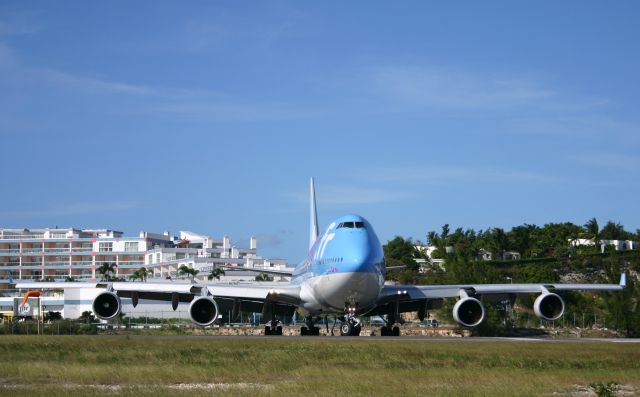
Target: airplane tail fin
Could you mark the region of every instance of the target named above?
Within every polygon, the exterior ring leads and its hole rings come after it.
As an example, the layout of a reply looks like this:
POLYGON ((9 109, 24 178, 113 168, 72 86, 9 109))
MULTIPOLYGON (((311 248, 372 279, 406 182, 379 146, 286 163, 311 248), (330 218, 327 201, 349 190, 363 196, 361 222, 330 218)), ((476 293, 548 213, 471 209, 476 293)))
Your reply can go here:
POLYGON ((318 235, 318 226, 316 204, 316 200, 314 182, 313 176, 310 181, 310 233, 309 248, 310 250, 317 239, 318 235))

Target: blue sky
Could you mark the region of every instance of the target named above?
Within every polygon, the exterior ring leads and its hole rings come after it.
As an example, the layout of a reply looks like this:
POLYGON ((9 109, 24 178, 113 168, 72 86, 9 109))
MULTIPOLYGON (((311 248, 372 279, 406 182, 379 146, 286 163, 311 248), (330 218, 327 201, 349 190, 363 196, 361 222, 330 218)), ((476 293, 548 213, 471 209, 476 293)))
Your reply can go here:
POLYGON ((439 230, 444 223, 477 229, 565 221, 583 224, 591 217, 622 222, 629 231, 640 227, 638 207, 640 166, 640 47, 640 5, 636 2, 458 2, 454 4, 359 2, 20 2, 0 1, 0 151, 3 163, 0 227, 107 227, 127 232, 192 230, 219 237, 227 233, 238 246, 247 246, 249 236, 256 234, 261 255, 299 261, 306 253, 308 230, 308 177, 316 177, 320 225, 350 211, 369 218, 383 242, 397 235, 424 240, 428 230, 439 230))

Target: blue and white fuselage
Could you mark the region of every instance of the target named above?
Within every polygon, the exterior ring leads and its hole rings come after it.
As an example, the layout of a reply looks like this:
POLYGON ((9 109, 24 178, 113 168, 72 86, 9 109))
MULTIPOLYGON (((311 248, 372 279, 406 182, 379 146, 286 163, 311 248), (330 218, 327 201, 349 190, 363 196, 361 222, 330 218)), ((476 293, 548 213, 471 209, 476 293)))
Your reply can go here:
POLYGON ((345 215, 332 222, 323 234, 319 235, 311 248, 307 257, 293 270, 292 283, 301 286, 300 296, 303 308, 313 315, 335 313, 344 313, 348 307, 355 308, 356 314, 364 313, 375 306, 384 285, 384 255, 379 241, 369 221, 357 215, 345 215))

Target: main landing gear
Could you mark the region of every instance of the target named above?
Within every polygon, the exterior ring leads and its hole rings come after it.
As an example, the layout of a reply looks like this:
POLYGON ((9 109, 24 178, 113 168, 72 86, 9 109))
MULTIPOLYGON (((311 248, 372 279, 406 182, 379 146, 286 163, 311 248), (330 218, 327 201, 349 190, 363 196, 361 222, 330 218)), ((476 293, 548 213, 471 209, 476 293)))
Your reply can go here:
POLYGON ((312 316, 309 316, 305 318, 306 326, 302 326, 300 330, 300 335, 303 336, 319 336, 320 334, 320 328, 315 326, 315 322, 312 316))
POLYGON ((283 335, 283 330, 282 326, 280 322, 275 320, 271 320, 265 327, 264 334, 267 335, 283 335))
POLYGON ((383 336, 400 336, 400 331, 398 326, 390 327, 392 326, 382 326, 380 330, 380 335, 383 336))
POLYGON ((396 322, 396 317, 394 316, 388 315, 387 322, 385 326, 381 327, 380 332, 380 336, 400 336, 400 330, 398 326, 393 326, 396 322))
POLYGON ((264 330, 264 336, 273 335, 277 335, 281 336, 283 333, 282 323, 277 320, 276 315, 276 308, 275 304, 272 304, 271 307, 270 317, 270 321, 266 323, 264 330))

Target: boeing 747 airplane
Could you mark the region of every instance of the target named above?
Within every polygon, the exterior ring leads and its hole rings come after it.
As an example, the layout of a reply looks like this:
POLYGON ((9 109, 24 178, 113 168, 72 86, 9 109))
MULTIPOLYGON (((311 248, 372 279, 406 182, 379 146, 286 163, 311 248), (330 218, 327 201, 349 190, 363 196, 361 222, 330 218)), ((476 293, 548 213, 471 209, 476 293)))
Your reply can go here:
MULTIPOLYGON (((308 256, 293 270, 290 283, 262 283, 250 284, 150 282, 108 282, 86 283, 17 282, 16 287, 22 289, 67 288, 92 287, 104 289, 93 301, 93 310, 96 316, 104 320, 114 319, 121 312, 121 298, 130 298, 134 308, 140 299, 167 301, 175 311, 180 303, 189 303, 189 315, 194 323, 201 326, 212 325, 219 317, 219 313, 232 312, 232 318, 237 318, 241 311, 262 313, 266 335, 282 335, 282 328, 278 319, 284 316, 292 316, 296 310, 305 315, 306 326, 301 327, 300 335, 320 335, 316 323, 322 318, 330 315, 342 318, 340 332, 342 336, 359 335, 361 329, 359 317, 378 315, 386 319, 386 324, 380 331, 381 336, 400 336, 400 330, 397 324, 403 312, 417 312, 420 320, 424 319, 428 310, 441 306, 444 298, 459 298, 453 309, 454 320, 464 327, 476 327, 485 319, 485 308, 482 301, 498 296, 524 294, 538 294, 533 308, 536 315, 543 320, 556 320, 564 314, 564 301, 558 293, 565 291, 619 291, 626 287, 626 275, 622 274, 619 284, 477 284, 455 285, 385 285, 385 262, 381 244, 371 224, 363 217, 356 215, 345 215, 333 221, 321 235, 318 231, 314 183, 311 178, 310 193, 310 242, 308 256)), ((276 270, 267 273, 286 274, 276 270)))

